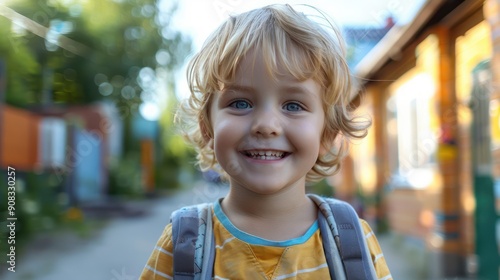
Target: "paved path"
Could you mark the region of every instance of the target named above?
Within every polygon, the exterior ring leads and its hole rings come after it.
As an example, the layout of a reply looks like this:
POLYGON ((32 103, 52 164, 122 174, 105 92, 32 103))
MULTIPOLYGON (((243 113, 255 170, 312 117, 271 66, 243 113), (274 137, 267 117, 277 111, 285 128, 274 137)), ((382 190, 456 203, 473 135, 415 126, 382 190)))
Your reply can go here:
POLYGON ((167 198, 154 199, 149 201, 151 209, 150 215, 133 218, 119 218, 112 221, 93 238, 87 241, 80 241, 72 248, 67 244, 61 244, 40 251, 30 250, 20 259, 16 263, 16 272, 3 274, 0 278, 7 280, 28 280, 32 279, 41 280, 134 280, 138 278, 164 227, 167 223, 172 211, 182 206, 215 200, 216 198, 224 196, 227 191, 227 187, 200 184, 191 190, 182 192, 167 198))
MULTIPOLYGON (((210 185, 200 183, 191 190, 183 191, 169 197, 150 200, 146 202, 151 210, 148 215, 134 218, 118 218, 113 220, 94 237, 88 240, 63 239, 54 246, 41 250, 32 249, 17 261, 15 273, 4 273, 0 278, 7 280, 21 279, 26 280, 34 279, 41 280, 130 280, 138 278, 156 242, 168 220, 171 212, 179 207, 214 200, 225 195, 228 187, 210 185)), ((395 246, 389 237, 381 237, 380 242, 392 272, 394 279, 413 279, 408 275, 415 275, 409 263, 400 256, 401 251, 395 246)))
POLYGON ((425 251, 422 247, 418 248, 416 244, 409 244, 405 243, 393 234, 378 235, 377 238, 381 247, 394 280, 419 280, 430 279, 427 277, 428 271, 425 251))

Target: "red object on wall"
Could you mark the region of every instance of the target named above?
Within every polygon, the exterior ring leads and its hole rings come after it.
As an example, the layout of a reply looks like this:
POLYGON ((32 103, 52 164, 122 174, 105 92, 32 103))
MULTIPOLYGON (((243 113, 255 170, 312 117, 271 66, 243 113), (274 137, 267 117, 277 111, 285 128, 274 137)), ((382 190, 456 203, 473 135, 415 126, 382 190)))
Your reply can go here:
POLYGON ((9 166, 22 170, 30 171, 35 169, 39 160, 38 155, 39 123, 41 118, 27 111, 9 106, 2 106, 1 115, 2 125, 0 126, 1 130, 0 153, 0 166, 5 169, 9 166))

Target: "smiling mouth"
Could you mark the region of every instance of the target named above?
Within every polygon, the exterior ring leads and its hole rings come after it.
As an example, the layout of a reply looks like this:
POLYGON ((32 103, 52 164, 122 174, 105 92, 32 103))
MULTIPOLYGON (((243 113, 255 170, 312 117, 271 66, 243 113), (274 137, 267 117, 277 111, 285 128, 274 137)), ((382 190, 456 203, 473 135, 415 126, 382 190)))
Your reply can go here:
POLYGON ((281 151, 269 150, 246 150, 248 151, 243 151, 242 154, 253 159, 266 160, 278 160, 282 159, 290 154, 291 153, 281 151))

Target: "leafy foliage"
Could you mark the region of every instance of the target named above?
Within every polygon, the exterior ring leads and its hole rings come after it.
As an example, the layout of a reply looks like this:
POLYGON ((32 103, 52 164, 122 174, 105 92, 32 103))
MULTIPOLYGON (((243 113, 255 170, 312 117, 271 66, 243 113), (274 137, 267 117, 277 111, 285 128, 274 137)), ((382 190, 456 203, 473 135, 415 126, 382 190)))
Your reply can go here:
POLYGON ((13 19, 0 18, 0 51, 8 66, 8 75, 6 100, 8 104, 24 107, 42 104, 48 101, 60 104, 75 104, 88 103, 105 98, 111 99, 120 106, 140 103, 144 88, 141 84, 141 69, 161 67, 171 71, 180 65, 190 49, 190 41, 177 32, 170 29, 168 25, 175 6, 168 12, 160 13, 155 0, 124 0, 106 1, 94 0, 80 1, 62 0, 40 1, 19 0, 10 6, 15 12, 40 25, 29 25, 27 29, 22 28, 25 24, 13 19), (44 94, 52 95, 48 100, 44 94))
MULTIPOLYGON (((140 196, 142 192, 138 143, 130 134, 131 120, 142 102, 153 98, 162 82, 167 83, 165 87, 173 96, 173 72, 180 66, 191 49, 191 40, 170 27, 170 20, 175 10, 175 4, 166 11, 160 10, 156 0, 16 0, 8 2, 9 6, 0 13, 0 63, 6 65, 6 84, 5 99, 0 101, 13 106, 27 109, 53 104, 63 106, 87 104, 103 100, 110 101, 116 105, 124 123, 124 154, 122 159, 113 159, 109 167, 110 181, 109 191, 111 195, 140 196), (158 80, 158 72, 167 73, 165 80, 158 80)), ((23 239, 36 232, 46 231, 67 220, 72 223, 81 224, 82 214, 77 208, 68 208, 68 195, 62 180, 54 180, 54 174, 27 172, 23 178, 24 189, 18 193, 19 219, 25 221, 16 234, 23 239)), ((157 185, 176 185, 177 174, 187 163, 188 152, 171 130, 171 120, 159 123, 164 127, 161 135, 162 147, 174 147, 159 153, 157 179, 157 185), (165 166, 167 171, 161 171, 165 166)), ((0 206, 0 216, 5 217, 6 208, 0 206)), ((171 98, 170 109, 176 106, 171 98)))

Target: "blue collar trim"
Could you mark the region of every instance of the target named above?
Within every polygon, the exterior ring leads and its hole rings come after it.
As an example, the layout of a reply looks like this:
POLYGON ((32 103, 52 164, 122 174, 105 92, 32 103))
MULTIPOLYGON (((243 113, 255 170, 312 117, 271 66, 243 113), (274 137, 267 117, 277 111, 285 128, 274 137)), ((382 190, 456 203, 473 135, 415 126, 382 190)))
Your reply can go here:
POLYGON ((229 219, 224 213, 220 204, 221 200, 217 200, 214 204, 214 212, 217 218, 222 224, 232 235, 241 240, 252 245, 270 246, 279 247, 287 247, 291 246, 305 243, 318 229, 318 221, 316 220, 310 227, 305 234, 299 237, 288 240, 280 241, 274 241, 265 239, 252 235, 240 230, 233 225, 229 219))

